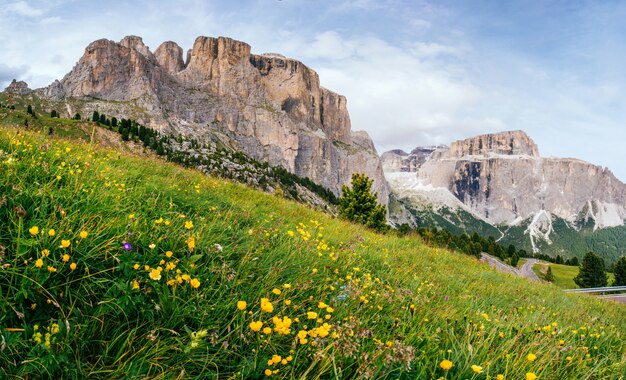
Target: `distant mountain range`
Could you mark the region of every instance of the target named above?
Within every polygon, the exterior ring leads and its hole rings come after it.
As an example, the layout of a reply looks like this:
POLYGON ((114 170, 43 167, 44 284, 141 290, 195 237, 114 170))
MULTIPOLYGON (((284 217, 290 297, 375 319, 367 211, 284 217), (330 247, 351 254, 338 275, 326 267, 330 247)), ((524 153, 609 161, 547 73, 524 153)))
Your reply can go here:
POLYGON ((577 159, 540 157, 537 145, 522 131, 513 131, 479 136, 454 142, 449 146, 417 148, 410 153, 395 150, 382 154, 383 167, 392 192, 390 202, 391 218, 395 223, 424 224, 460 230, 476 231, 493 236, 504 244, 512 243, 521 248, 552 255, 575 256, 582 257, 587 250, 595 250, 610 261, 626 253, 626 185, 618 180, 609 170, 577 159))

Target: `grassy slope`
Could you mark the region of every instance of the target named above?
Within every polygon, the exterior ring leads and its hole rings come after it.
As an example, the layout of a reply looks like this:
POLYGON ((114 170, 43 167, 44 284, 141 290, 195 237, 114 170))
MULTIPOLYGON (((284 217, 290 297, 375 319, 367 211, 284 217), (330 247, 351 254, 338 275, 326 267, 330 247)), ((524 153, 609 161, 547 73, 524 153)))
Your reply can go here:
POLYGON ((455 363, 447 378, 471 378, 473 364, 485 367, 479 378, 502 373, 509 378, 521 378, 530 371, 544 378, 624 378, 625 306, 561 293, 558 289, 498 273, 470 257, 423 246, 417 238, 379 235, 287 201, 149 158, 138 158, 36 134, 20 134, 11 128, 0 130, 0 245, 5 246, 0 282, 0 324, 5 347, 0 352, 0 376, 55 377, 125 377, 129 376, 251 378, 264 376, 264 370, 280 370, 272 376, 291 378, 342 377, 435 378, 446 374, 438 365, 445 358, 455 363), (268 335, 250 330, 250 322, 262 321, 265 326, 277 327, 273 316, 287 316, 293 321, 286 336, 275 329, 268 335), (261 297, 269 298, 273 312, 260 311, 261 297), (293 359, 280 364, 267 364, 274 354, 293 359), (311 331, 326 321, 332 327, 323 339, 324 329, 311 331), (237 300, 247 300, 246 312, 237 310, 237 300), (318 308, 320 300, 332 306, 333 313, 318 308), (309 332, 306 343, 295 336, 300 331, 309 332), (307 319, 309 311, 318 312, 321 320, 307 319), (533 363, 525 358, 530 352, 538 356, 533 363), (131 243, 130 252, 121 248, 124 241, 131 243), (35 225, 40 232, 33 236, 28 230, 35 225), (66 238, 71 244, 66 249, 60 246, 66 238), (199 288, 193 288, 191 280, 199 280, 199 288), (169 261, 177 267, 168 271, 169 261))
MULTIPOLYGON (((560 288, 567 289, 571 289, 578 288, 573 279, 579 274, 579 267, 548 263, 534 265, 533 270, 540 278, 544 278, 548 265, 551 267, 554 278, 553 284, 560 288)), ((607 273, 608 281, 608 285, 612 284, 614 277, 612 273, 607 273)))

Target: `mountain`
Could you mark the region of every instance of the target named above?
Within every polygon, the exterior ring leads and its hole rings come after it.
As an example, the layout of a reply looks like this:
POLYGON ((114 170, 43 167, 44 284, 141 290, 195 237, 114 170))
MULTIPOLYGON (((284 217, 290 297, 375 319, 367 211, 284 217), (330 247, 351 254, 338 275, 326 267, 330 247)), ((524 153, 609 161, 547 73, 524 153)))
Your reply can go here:
POLYGON ((71 117, 76 113, 89 116, 95 111, 120 118, 133 119, 163 134, 183 137, 244 153, 256 160, 283 167, 292 173, 320 184, 338 195, 343 184, 349 183, 353 173, 362 172, 374 179, 374 190, 378 192, 379 201, 386 203, 388 192, 380 160, 367 132, 352 132, 346 98, 322 87, 317 73, 300 62, 277 54, 254 55, 249 44, 228 38, 198 37, 183 61, 183 49, 172 41, 162 43, 153 53, 138 36, 128 36, 118 42, 102 39, 91 43, 75 66, 64 78, 36 91, 39 96, 55 103, 62 116, 71 117))
POLYGON ((495 237, 506 243, 510 242, 537 252, 582 257, 586 250, 599 250, 609 260, 624 254, 624 242, 626 238, 626 185, 618 180, 608 169, 575 159, 541 157, 537 146, 522 130, 477 136, 454 142, 449 146, 418 148, 410 154, 397 150, 384 153, 382 157, 385 173, 392 190, 392 201, 402 204, 389 207, 398 211, 391 217, 398 223, 413 223, 439 215, 453 225, 480 226, 480 231, 489 231, 490 224, 492 233, 500 232, 495 237))

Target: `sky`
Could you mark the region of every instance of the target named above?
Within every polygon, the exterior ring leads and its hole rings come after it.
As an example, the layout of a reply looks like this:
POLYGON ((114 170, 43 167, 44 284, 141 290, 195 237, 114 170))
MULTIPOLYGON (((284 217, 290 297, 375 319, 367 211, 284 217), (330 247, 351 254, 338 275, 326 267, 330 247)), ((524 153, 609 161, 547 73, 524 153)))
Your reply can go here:
POLYGON ((443 144, 480 134, 522 129, 538 144, 541 156, 572 157, 607 167, 622 181, 626 182, 626 24, 626 1, 524 0, 497 1, 493 0, 442 1, 400 0, 166 0, 106 1, 74 0, 0 0, 0 87, 4 88, 13 78, 24 80, 33 88, 44 87, 69 72, 90 42, 102 38, 118 41, 127 35, 139 35, 153 51, 165 40, 176 41, 186 52, 198 36, 225 36, 248 42, 256 54, 274 52, 299 60, 318 72, 322 86, 346 96, 353 130, 367 130, 380 153, 392 149, 409 151, 418 146, 443 144))

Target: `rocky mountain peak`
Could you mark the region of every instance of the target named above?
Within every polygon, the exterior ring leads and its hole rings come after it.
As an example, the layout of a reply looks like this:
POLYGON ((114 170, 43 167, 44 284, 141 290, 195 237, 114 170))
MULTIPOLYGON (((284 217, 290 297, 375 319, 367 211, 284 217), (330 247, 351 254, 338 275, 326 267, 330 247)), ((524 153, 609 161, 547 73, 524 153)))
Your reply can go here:
POLYGON ((75 67, 59 82, 39 91, 45 97, 64 102, 69 113, 89 114, 95 110, 120 118, 131 118, 158 131, 192 138, 201 143, 210 142, 240 150, 255 159, 285 168, 301 177, 307 177, 331 190, 338 196, 342 185, 350 182, 352 172, 363 172, 375 180, 374 186, 382 203, 387 202, 387 187, 377 153, 369 136, 352 132, 346 97, 321 87, 318 74, 301 62, 277 54, 251 55, 251 45, 225 37, 198 37, 189 51, 187 61, 183 62, 181 47, 170 41, 160 44, 154 55, 138 36, 127 36, 118 43, 104 39, 91 43, 75 67), (83 101, 78 105, 71 98, 78 98, 83 101))
POLYGON ((166 41, 161 44, 156 50, 154 54, 159 65, 166 70, 169 74, 175 74, 181 71, 185 68, 185 64, 183 60, 183 51, 181 47, 174 42, 170 41, 166 41))
POLYGON ((149 49, 144 43, 141 37, 132 35, 123 38, 119 43, 120 45, 137 51, 142 54, 146 58, 151 60, 155 60, 153 53, 149 49))
POLYGON ((4 91, 7 93, 19 95, 25 95, 33 91, 29 88, 27 83, 23 81, 18 81, 14 78, 11 83, 6 87, 4 91))
POLYGON ((458 158, 466 156, 508 155, 523 155, 535 157, 539 157, 539 152, 535 142, 524 132, 520 130, 516 131, 510 131, 491 134, 485 134, 463 140, 456 141, 452 143, 448 152, 448 156, 458 158))

